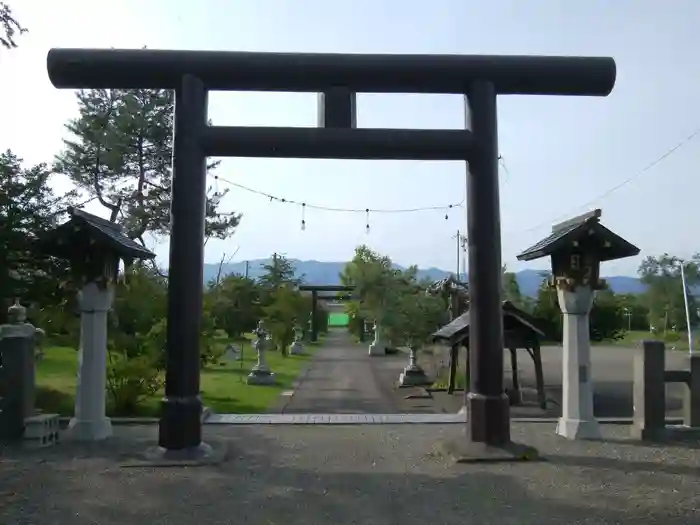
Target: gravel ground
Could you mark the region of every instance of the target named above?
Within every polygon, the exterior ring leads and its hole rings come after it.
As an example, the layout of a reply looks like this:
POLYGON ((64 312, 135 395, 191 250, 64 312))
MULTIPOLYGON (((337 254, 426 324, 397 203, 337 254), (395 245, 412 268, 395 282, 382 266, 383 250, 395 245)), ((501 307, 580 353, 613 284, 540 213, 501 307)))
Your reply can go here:
POLYGON ((337 525, 345 524, 384 525, 514 524, 518 525, 648 523, 691 525, 700 522, 700 449, 687 446, 645 446, 623 440, 628 428, 605 425, 607 442, 568 442, 555 436, 549 423, 513 424, 513 439, 539 447, 548 462, 480 465, 457 465, 434 452, 436 443, 463 431, 460 425, 284 426, 206 427, 207 440, 227 444, 230 459, 221 465, 184 468, 124 467, 155 441, 156 427, 116 427, 116 436, 108 442, 90 446, 68 443, 37 451, 4 448, 0 457, 0 524, 80 525, 85 524, 174 524, 337 525))

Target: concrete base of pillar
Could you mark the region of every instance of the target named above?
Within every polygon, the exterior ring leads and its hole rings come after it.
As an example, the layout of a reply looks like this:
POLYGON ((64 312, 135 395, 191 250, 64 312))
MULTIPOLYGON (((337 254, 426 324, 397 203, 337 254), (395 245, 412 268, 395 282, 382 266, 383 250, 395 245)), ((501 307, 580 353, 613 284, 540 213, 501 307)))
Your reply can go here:
POLYGON ((407 366, 399 377, 399 386, 423 386, 432 384, 432 382, 425 373, 423 369, 418 366, 407 366))
POLYGON ((247 377, 247 384, 252 385, 272 385, 276 384, 276 379, 275 374, 267 370, 253 369, 247 377))
POLYGON ((225 443, 215 443, 215 447, 203 442, 197 446, 176 450, 169 450, 159 446, 152 447, 146 450, 143 462, 139 461, 135 462, 133 466, 152 466, 154 467, 183 466, 181 467, 219 464, 223 462, 227 459, 227 452, 228 448, 225 443))
POLYGON ((290 346, 288 352, 289 355, 300 355, 304 353, 304 349, 303 344, 299 341, 294 341, 290 346))
POLYGON ((509 441, 503 444, 497 445, 471 441, 467 436, 462 436, 456 439, 437 443, 438 451, 450 458, 457 463, 492 463, 537 461, 541 460, 538 450, 533 447, 527 445, 509 441))
POLYGON ((598 421, 594 419, 590 420, 586 420, 566 419, 562 417, 558 421, 556 429, 556 433, 561 436, 571 440, 594 440, 601 439, 602 437, 598 421))
POLYGON ((70 419, 66 434, 66 438, 77 441, 100 441, 108 438, 112 436, 112 427, 111 420, 106 417, 94 420, 79 420, 75 417, 70 419))

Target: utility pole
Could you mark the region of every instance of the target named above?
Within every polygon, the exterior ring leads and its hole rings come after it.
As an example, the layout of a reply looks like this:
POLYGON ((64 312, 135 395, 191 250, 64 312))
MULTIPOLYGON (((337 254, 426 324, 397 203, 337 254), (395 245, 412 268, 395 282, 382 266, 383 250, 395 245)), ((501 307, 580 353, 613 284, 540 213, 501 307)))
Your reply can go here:
POLYGON ((467 269, 466 262, 467 238, 466 236, 461 234, 458 229, 456 235, 451 238, 456 239, 457 255, 457 280, 461 282, 460 273, 460 257, 461 259, 461 271, 466 274, 467 269))
POLYGON ((457 243, 456 242, 457 250, 456 267, 457 269, 456 276, 458 282, 460 279, 460 255, 461 257, 460 248, 461 248, 460 241, 461 236, 458 228, 456 235, 456 239, 457 243))
POLYGON ((467 261, 466 263, 467 255, 467 238, 466 236, 462 236, 461 242, 462 250, 462 265, 463 271, 465 274, 465 278, 463 282, 467 282, 467 261))
POLYGON ((249 262, 247 259, 245 262, 245 278, 248 279, 249 275, 249 262))

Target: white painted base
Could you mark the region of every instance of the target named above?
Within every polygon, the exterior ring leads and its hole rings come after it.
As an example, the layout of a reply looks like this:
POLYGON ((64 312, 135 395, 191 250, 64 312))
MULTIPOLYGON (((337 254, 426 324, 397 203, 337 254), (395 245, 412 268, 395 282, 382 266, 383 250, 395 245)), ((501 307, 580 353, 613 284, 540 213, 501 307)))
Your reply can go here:
POLYGON ((408 367, 399 375, 399 386, 420 386, 427 385, 431 384, 431 382, 423 370, 419 368, 412 368, 408 367))
POLYGON ((79 420, 75 417, 70 420, 66 433, 69 439, 80 441, 100 441, 108 438, 112 436, 112 427, 111 420, 107 417, 96 420, 79 420))
POLYGON ((602 438, 599 424, 596 419, 588 420, 582 420, 566 419, 562 417, 558 421, 556 429, 557 434, 565 438, 573 440, 595 440, 602 438))
POLYGON ((289 355, 300 355, 304 353, 304 349, 303 344, 299 341, 294 341, 290 346, 288 351, 289 355))
POLYGON ((382 356, 386 355, 386 345, 380 342, 375 341, 369 345, 369 352, 368 352, 370 356, 382 356))
POLYGON ((258 371, 252 371, 247 377, 247 384, 252 385, 272 385, 276 384, 276 378, 274 373, 262 373, 258 371))

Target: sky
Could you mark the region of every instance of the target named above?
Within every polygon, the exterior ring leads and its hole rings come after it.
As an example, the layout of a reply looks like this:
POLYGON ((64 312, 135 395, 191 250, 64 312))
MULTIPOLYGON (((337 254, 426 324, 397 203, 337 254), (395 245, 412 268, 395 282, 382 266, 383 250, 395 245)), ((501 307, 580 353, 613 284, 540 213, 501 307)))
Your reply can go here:
MULTIPOLYGON (((549 261, 516 262, 516 255, 547 235, 552 224, 597 207, 603 210, 601 222, 641 248, 641 256, 603 264, 602 275, 634 275, 642 257, 668 252, 685 258, 700 250, 699 177, 694 173, 700 159, 700 136, 687 140, 700 126, 700 105, 697 100, 700 66, 696 50, 700 48, 700 3, 696 0, 589 0, 581 3, 568 0, 433 0, 429 2, 388 0, 198 0, 122 0, 118 3, 81 0, 17 0, 9 2, 20 22, 29 29, 16 51, 0 51, 0 143, 31 163, 50 162, 63 145, 65 121, 76 116, 75 92, 53 88, 46 73, 46 52, 53 47, 132 48, 353 53, 506 54, 613 56, 618 64, 617 84, 610 97, 500 97, 498 102, 499 148, 504 162, 500 174, 503 261, 511 271, 546 268, 549 261), (644 169, 680 143, 684 144, 649 169, 644 169)), ((365 214, 306 211, 306 231, 301 231, 301 210, 232 186, 220 209, 244 213, 241 224, 231 239, 207 243, 204 260, 217 263, 223 256, 237 261, 268 257, 274 252, 302 260, 343 261, 350 259, 356 246, 363 243, 402 264, 455 270, 458 251, 454 234, 466 229, 466 208, 405 214, 369 214, 370 232, 365 232, 365 214)), ((321 206, 358 209, 444 206, 464 200, 466 164, 459 162, 349 161, 223 158, 218 173, 222 178, 268 194, 321 206)), ((454 129, 465 127, 464 104, 461 96, 359 94, 358 127, 454 129)), ((212 93, 208 113, 214 124, 235 125, 316 126, 317 99, 315 94, 252 93, 212 93)), ((168 239, 152 240, 160 264, 167 265, 168 239)), ((57 191, 68 191, 70 184, 59 178, 53 183, 57 191)), ((105 216, 105 209, 93 204, 87 210, 105 216)), ((230 186, 220 180, 219 190, 230 186)))

